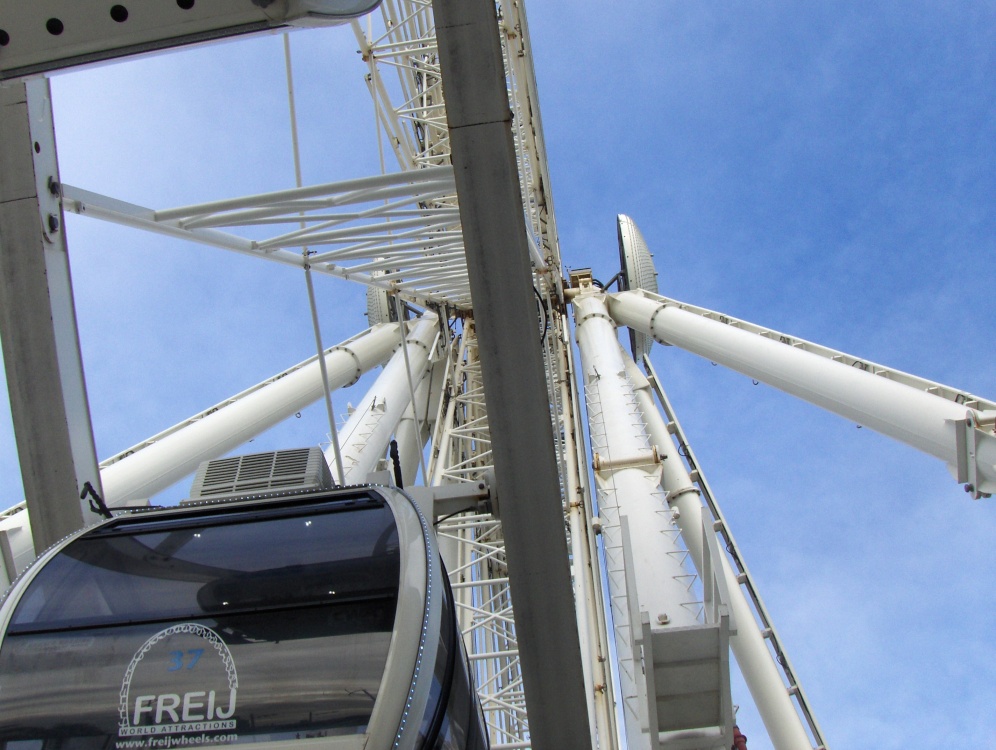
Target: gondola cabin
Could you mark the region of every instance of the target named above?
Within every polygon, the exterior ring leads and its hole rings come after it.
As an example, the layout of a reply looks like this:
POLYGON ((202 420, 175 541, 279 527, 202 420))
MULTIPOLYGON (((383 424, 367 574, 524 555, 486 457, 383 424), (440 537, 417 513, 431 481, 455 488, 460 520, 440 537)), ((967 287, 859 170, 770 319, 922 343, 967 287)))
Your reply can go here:
POLYGON ((398 488, 368 487, 266 493, 252 499, 205 503, 121 515, 78 533, 44 553, 11 587, 0 610, 0 750, 148 750, 239 745, 289 749, 487 748, 486 732, 459 634, 451 594, 430 527, 413 501, 398 488))

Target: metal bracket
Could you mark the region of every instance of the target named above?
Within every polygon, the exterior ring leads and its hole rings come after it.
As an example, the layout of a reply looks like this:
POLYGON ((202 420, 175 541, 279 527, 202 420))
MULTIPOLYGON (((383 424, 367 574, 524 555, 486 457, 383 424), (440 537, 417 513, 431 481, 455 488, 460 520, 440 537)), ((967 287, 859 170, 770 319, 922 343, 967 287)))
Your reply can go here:
POLYGON ((956 449, 956 465, 953 467, 957 482, 965 485, 965 490, 975 499, 991 497, 991 493, 987 493, 980 490, 977 457, 979 436, 983 431, 978 429, 978 424, 988 424, 990 412, 983 413, 981 420, 974 412, 969 411, 965 419, 952 421, 955 427, 956 449))
POLYGON ((569 288, 565 290, 565 297, 569 299, 581 293, 588 292, 598 291, 597 287, 595 287, 591 269, 589 268, 583 268, 571 271, 569 278, 569 288))
POLYGON ((729 606, 730 595, 722 565, 723 556, 715 531, 706 519, 704 512, 702 522, 703 566, 701 577, 703 585, 704 615, 707 624, 716 624, 722 622, 725 617, 727 623, 726 628, 728 635, 733 636, 737 634, 736 618, 729 606))
POLYGON ((471 483, 458 483, 443 485, 410 487, 405 490, 417 503, 425 516, 434 520, 449 515, 467 511, 473 511, 479 513, 490 513, 498 518, 496 496, 493 490, 493 483, 487 476, 471 483))

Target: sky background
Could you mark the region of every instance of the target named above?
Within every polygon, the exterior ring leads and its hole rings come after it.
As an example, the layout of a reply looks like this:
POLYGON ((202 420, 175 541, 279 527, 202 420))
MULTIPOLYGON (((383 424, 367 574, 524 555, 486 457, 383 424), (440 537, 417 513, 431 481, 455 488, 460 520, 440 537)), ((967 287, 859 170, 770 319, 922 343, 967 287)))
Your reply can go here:
MULTIPOLYGON (((615 216, 625 212, 637 222, 655 255, 662 293, 991 398, 996 397, 996 299, 996 2, 640 2, 532 1, 528 9, 558 226, 565 262, 608 280, 618 269, 615 216)), ((996 624, 996 505, 969 499, 940 462, 681 351, 657 346, 653 360, 750 567, 832 748, 996 748, 996 624)), ((67 215, 76 302, 98 454, 103 459, 314 354, 303 275, 292 269, 67 215)), ((271 36, 103 67, 53 78, 62 180, 70 184, 157 209, 293 186, 281 38, 271 36)), ((379 172, 372 108, 350 30, 296 32, 292 38, 306 185, 379 172)), ((319 277, 316 287, 326 347, 366 327, 363 287, 319 277)), ((313 445, 327 434, 323 405, 319 404, 254 441, 246 451, 313 445)), ((0 419, 0 491, 8 506, 23 499, 8 412, 0 419)), ((742 688, 740 722, 753 750, 770 746, 742 688)), ((363 382, 335 396, 337 414, 362 398, 363 382)), ((186 482, 166 498, 186 496, 186 482)))

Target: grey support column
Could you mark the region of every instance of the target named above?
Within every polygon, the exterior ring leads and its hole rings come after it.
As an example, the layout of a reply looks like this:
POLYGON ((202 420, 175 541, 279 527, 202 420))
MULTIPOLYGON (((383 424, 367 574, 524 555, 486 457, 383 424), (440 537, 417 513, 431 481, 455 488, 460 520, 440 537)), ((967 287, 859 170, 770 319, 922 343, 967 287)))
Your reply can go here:
POLYGON ((48 80, 38 79, 0 85, 0 330, 18 452, 35 549, 39 551, 97 518, 79 498, 85 482, 101 491, 80 354, 62 211, 58 193, 59 179, 48 80))
POLYGON ((453 158, 486 399, 520 653, 532 746, 538 750, 573 750, 592 747, 559 482, 537 320, 524 217, 494 0, 433 0, 433 4, 453 158))

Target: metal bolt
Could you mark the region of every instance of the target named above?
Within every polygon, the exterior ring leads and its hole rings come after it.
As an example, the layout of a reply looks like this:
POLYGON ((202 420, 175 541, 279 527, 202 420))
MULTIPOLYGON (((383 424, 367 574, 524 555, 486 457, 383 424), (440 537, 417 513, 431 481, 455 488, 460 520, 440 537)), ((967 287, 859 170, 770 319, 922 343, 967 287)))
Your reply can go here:
POLYGON ((59 218, 52 214, 48 214, 47 221, 48 227, 51 232, 57 232, 59 228, 59 218))
POLYGON ((48 189, 50 194, 57 197, 61 195, 61 187, 60 183, 50 176, 47 183, 48 189))

